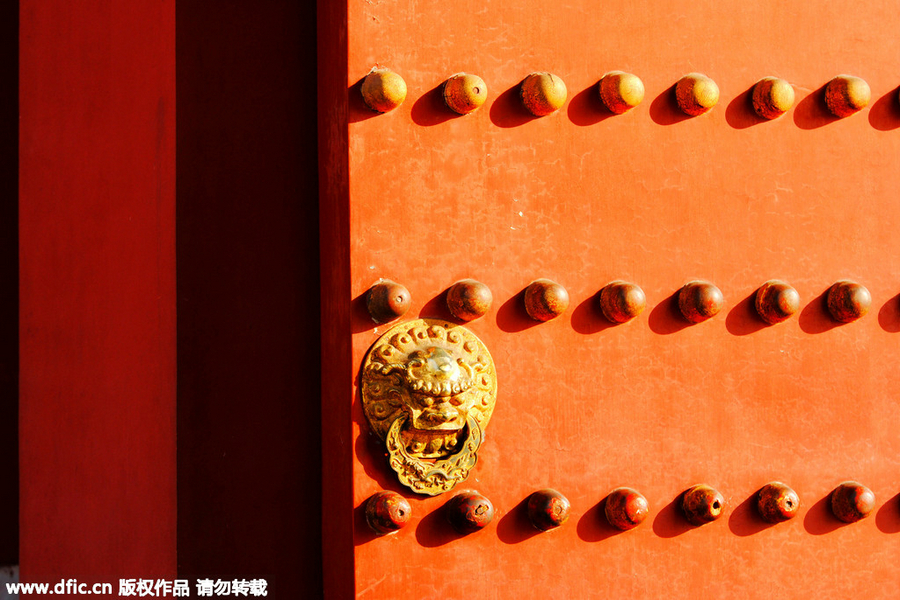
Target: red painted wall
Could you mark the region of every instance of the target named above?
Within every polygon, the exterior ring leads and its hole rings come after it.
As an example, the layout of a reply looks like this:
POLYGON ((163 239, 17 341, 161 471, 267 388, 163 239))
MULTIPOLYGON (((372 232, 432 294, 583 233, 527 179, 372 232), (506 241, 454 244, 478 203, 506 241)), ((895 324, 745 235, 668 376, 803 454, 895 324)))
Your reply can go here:
POLYGON ((897 597, 900 444, 890 416, 896 414, 900 281, 896 234, 900 110, 897 104, 898 15, 892 3, 877 2, 854 8, 819 1, 786 8, 778 2, 639 2, 607 8, 591 2, 497 4, 467 1, 430 6, 350 1, 348 20, 350 293, 333 301, 354 301, 352 376, 384 328, 369 321, 361 297, 380 276, 404 283, 413 295, 408 316, 447 317, 442 294, 456 280, 471 276, 491 286, 495 308, 470 328, 487 344, 498 366, 499 396, 477 467, 465 486, 486 494, 498 509, 493 526, 463 539, 449 531, 439 510, 449 497, 421 498, 404 491, 385 463, 383 445, 369 433, 355 385, 343 400, 353 407, 356 592, 361 597, 507 598, 516 596, 686 598, 701 592, 717 597, 843 597, 850 591, 875 598, 897 597), (358 512, 365 499, 380 489, 398 490, 411 499, 414 520, 395 537, 373 538, 358 512), (592 306, 593 297, 609 280, 634 280, 647 292, 648 308, 635 322, 610 328, 592 306), (517 104, 516 85, 531 71, 556 73, 568 84, 569 101, 556 115, 528 118, 517 104), (653 513, 639 529, 616 536, 602 521, 598 505, 612 487, 631 484, 647 496, 653 513), (377 116, 362 105, 355 85, 377 63, 401 73, 410 89, 405 103, 392 113, 377 116), (695 278, 709 279, 723 290, 727 307, 710 322, 686 327, 670 301, 681 285, 695 278), (797 489, 804 507, 793 521, 765 529, 754 519, 749 498, 769 480, 783 480, 797 489), (785 279, 800 291, 801 311, 785 324, 766 327, 752 315, 751 294, 771 277, 785 279), (837 122, 826 115, 820 87, 841 72, 864 77, 872 87, 872 104, 861 113, 837 122), (557 531, 536 535, 522 516, 520 503, 534 490, 549 486, 562 491, 574 504, 569 524, 557 531), (873 293, 872 313, 857 323, 837 326, 825 312, 821 294, 842 277, 857 279, 873 293), (630 70, 645 81, 646 100, 624 117, 601 110, 593 87, 605 71, 630 70), (478 74, 488 83, 489 100, 478 113, 457 119, 442 107, 436 86, 460 70, 478 74), (669 87, 690 71, 702 71, 718 82, 722 99, 710 113, 690 120, 679 116, 669 87), (520 291, 539 276, 565 284, 573 302, 563 318, 535 324, 522 312, 520 291), (828 514, 826 498, 838 482, 856 478, 876 492, 876 514, 857 524, 842 526, 828 514), (704 481, 724 493, 728 507, 722 520, 697 529, 686 526, 673 503, 682 490, 704 481), (789 113, 775 122, 758 122, 746 101, 753 83, 772 74, 792 82, 798 101, 789 113))
POLYGON ((117 2, 21 2, 19 251, 20 255, 20 359, 21 579, 52 582, 63 577, 89 582, 115 581, 119 577, 173 577, 175 573, 176 480, 175 475, 175 20, 174 1, 117 2))

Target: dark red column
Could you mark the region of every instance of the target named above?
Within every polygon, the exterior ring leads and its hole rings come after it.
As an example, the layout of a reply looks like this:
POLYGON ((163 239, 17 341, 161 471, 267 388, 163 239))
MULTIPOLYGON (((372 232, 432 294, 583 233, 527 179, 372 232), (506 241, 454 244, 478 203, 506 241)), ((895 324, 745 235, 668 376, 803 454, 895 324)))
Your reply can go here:
POLYGON ((116 581, 121 577, 175 577, 176 565, 175 381, 176 377, 175 284, 175 1, 135 0, 129 2, 21 0, 20 161, 20 358, 21 574, 24 581, 53 581, 65 577, 87 581, 116 581))
POLYGON ((18 224, 17 220, 18 162, 18 1, 0 3, 0 199, 0 298, 0 462, 4 475, 0 489, 0 565, 18 565, 18 257, 18 224))
POLYGON ((322 487, 323 583, 326 598, 347 598, 355 595, 355 579, 353 539, 352 403, 353 399, 351 331, 349 146, 348 115, 348 7, 345 1, 319 0, 317 18, 319 182, 322 321, 322 437, 323 468, 322 487))
POLYGON ((322 596, 321 558, 318 208, 316 159, 315 3, 286 0, 211 2, 204 0, 177 0, 177 61, 178 119, 177 149, 178 355, 178 552, 180 576, 268 580, 269 598, 317 598, 322 596))

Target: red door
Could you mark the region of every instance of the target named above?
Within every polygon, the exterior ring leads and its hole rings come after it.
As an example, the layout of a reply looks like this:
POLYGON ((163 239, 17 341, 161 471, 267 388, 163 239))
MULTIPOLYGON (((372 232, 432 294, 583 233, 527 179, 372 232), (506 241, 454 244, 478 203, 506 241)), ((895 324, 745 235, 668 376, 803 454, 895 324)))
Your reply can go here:
POLYGON ((613 6, 578 0, 559 4, 460 2, 445 4, 353 2, 320 10, 320 149, 323 195, 324 438, 326 506, 354 508, 353 531, 342 517, 326 525, 326 588, 364 598, 587 597, 688 598, 703 593, 716 598, 898 596, 900 444, 896 431, 900 269, 895 232, 900 117, 896 7, 883 1, 855 7, 832 3, 663 2, 652 0, 613 6), (446 290, 459 279, 474 278, 490 287, 494 303, 485 316, 464 325, 482 340, 494 359, 498 385, 496 405, 469 479, 435 498, 416 494, 399 482, 363 412, 359 375, 367 352, 390 325, 375 325, 365 307, 365 293, 381 277, 405 285, 412 307, 395 322, 429 317, 460 325, 446 308, 446 290), (476 490, 492 501, 494 521, 476 534, 459 535, 445 523, 445 503, 461 489, 476 490), (366 498, 384 489, 407 497, 413 517, 398 533, 377 537, 361 515, 366 498), (566 83, 567 100, 555 113, 535 118, 521 105, 519 85, 531 72, 550 72, 566 83), (403 104, 383 115, 363 104, 359 83, 376 64, 400 74, 409 90, 403 104), (614 279, 634 282, 645 292, 646 310, 628 323, 612 325, 598 307, 598 292, 614 279), (647 498, 650 514, 640 526, 622 533, 605 521, 603 500, 618 486, 634 487, 647 498), (479 75, 489 89, 486 104, 466 117, 449 111, 440 95, 442 82, 459 71, 479 75), (613 69, 635 74, 645 86, 643 102, 622 115, 608 111, 596 90, 599 79, 613 69), (572 503, 569 520, 558 529, 540 533, 528 521, 524 501, 542 487, 558 490, 572 503), (523 307, 523 289, 541 277, 561 284, 571 300, 566 311, 545 323, 530 318, 523 307), (825 102, 825 84, 842 73, 860 77, 870 88, 869 104, 851 116, 834 117, 825 102), (718 103, 698 117, 683 113, 672 88, 683 74, 702 72, 718 85, 718 103), (768 280, 787 281, 800 299, 791 318, 770 326, 756 314, 756 291, 768 280), (773 480, 795 489, 801 506, 795 518, 772 526, 758 517, 755 494, 773 480), (848 525, 831 514, 831 491, 848 479, 868 486, 876 500, 868 517, 848 525), (854 280, 870 292, 869 314, 844 324, 830 314, 825 292, 841 280, 854 280), (691 324, 678 309, 677 293, 696 279, 715 284, 724 299, 717 315, 691 324), (753 85, 771 75, 788 81, 796 99, 785 115, 771 120, 756 115, 751 100, 753 85), (721 518, 700 526, 688 524, 681 509, 681 493, 702 482, 722 493, 721 518))

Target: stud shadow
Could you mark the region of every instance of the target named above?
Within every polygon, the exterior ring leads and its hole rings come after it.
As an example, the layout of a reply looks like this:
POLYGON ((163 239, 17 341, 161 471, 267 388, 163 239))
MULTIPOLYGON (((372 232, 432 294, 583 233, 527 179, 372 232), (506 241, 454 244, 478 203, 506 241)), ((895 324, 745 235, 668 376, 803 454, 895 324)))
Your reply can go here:
POLYGON ((794 110, 794 122, 800 128, 806 130, 811 130, 825 126, 840 120, 840 118, 835 116, 829 111, 825 102, 825 84, 802 99, 796 106, 794 110))
POLYGON ((444 86, 446 82, 441 82, 439 85, 422 95, 413 105, 411 111, 411 117, 414 123, 421 126, 434 126, 464 116, 454 112, 446 104, 443 97, 444 86))
POLYGON ((528 496, 500 519, 497 526, 497 534, 499 539, 506 544, 516 544, 527 540, 543 532, 534 527, 529 518, 527 512, 528 496))
POLYGON ((578 126, 587 126, 594 125, 616 115, 605 106, 599 96, 598 87, 599 82, 575 95, 569 103, 567 110, 568 117, 572 123, 578 126))
POLYGON ((582 515, 577 524, 576 531, 579 538, 586 542, 599 542, 620 534, 626 533, 611 525, 607 519, 605 513, 605 508, 608 497, 608 495, 598 503, 592 507, 582 515))
POLYGON ((351 301, 351 333, 361 333, 372 330, 381 325, 374 321, 368 310, 366 300, 368 289, 351 301))
POLYGON ((770 326, 759 316, 755 306, 757 291, 755 291, 739 302, 731 309, 726 317, 726 328, 732 335, 741 336, 752 334, 770 326))
POLYGON ((764 123, 769 121, 769 120, 759 116, 753 108, 752 99, 752 95, 755 84, 751 88, 740 94, 731 101, 727 107, 725 113, 726 122, 733 128, 738 129, 743 129, 764 123))
POLYGON ((878 320, 879 324, 884 331, 891 333, 896 333, 900 332, 900 293, 887 301, 880 309, 878 315, 878 320))
POLYGON ((877 100, 871 107, 869 111, 868 117, 870 125, 877 130, 882 131, 889 131, 900 128, 900 101, 898 101, 898 93, 900 93, 900 88, 895 88, 888 93, 877 100))
POLYGON ((816 535, 822 535, 830 533, 848 525, 834 516, 831 510, 831 492, 810 507, 804 518, 804 527, 809 534, 816 535))
POLYGON ((900 494, 897 494, 882 505, 876 514, 875 519, 877 528, 884 533, 891 534, 900 533, 900 494))
POLYGON ((361 89, 365 76, 348 88, 348 121, 351 123, 361 122, 383 114, 369 108, 365 103, 362 96, 361 89))
POLYGON ((498 95, 490 107, 490 116, 491 120, 497 127, 508 128, 520 126, 539 118, 531 114, 523 105, 520 98, 521 81, 514 86, 498 95))
POLYGON ((752 535, 773 527, 776 523, 770 523, 764 520, 760 515, 757 508, 758 490, 737 506, 734 509, 729 517, 728 525, 730 530, 736 535, 743 537, 752 535))
POLYGON ((353 509, 353 546, 361 546, 381 537, 381 536, 374 532, 366 521, 366 503, 370 500, 366 498, 357 507, 353 509))
POLYGON ((452 323, 465 323, 455 318, 449 310, 446 300, 448 292, 450 288, 448 287, 439 294, 427 302, 419 312, 419 318, 426 318, 443 320, 452 323))
POLYGON ((648 323, 651 330, 655 333, 665 335, 676 333, 692 325, 684 317, 678 307, 678 303, 677 299, 680 289, 654 307, 649 314, 648 323))
POLYGON ((811 334, 817 334, 826 332, 838 327, 847 324, 833 319, 827 307, 827 298, 828 288, 805 306, 798 317, 799 325, 802 331, 811 334))
POLYGON ((576 332, 587 335, 596 333, 618 325, 611 322, 604 317, 599 303, 600 292, 598 292, 581 303, 573 310, 571 317, 571 325, 576 332))
POLYGON ((455 531, 449 522, 446 516, 446 503, 422 518, 416 528, 415 534, 417 542, 422 546, 432 548, 444 545, 459 539, 465 536, 455 531))
POLYGON ((375 533, 368 525, 365 515, 365 508, 368 498, 353 510, 354 531, 354 546, 360 546, 370 542, 382 536, 375 533))
POLYGON ((672 125, 693 118, 682 111, 681 111, 677 103, 675 93, 675 88, 677 84, 673 84, 654 99, 650 105, 649 112, 651 119, 656 123, 662 125, 672 125))
POLYGON ((685 492, 682 492, 671 502, 659 511, 653 522, 653 530, 656 535, 663 538, 672 538, 681 535, 695 528, 685 518, 681 509, 681 505, 685 492))
POLYGON ((525 288, 521 291, 501 305, 496 314, 496 323, 501 330, 508 333, 520 332, 541 324, 541 322, 533 319, 528 315, 524 307, 525 288))

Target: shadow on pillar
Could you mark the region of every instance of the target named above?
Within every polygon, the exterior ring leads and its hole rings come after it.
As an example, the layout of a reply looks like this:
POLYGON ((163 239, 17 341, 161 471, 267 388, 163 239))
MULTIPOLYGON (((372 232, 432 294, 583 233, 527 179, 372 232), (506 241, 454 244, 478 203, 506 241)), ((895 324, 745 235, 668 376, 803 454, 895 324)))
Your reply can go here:
POLYGON ((321 515, 319 259, 316 112, 316 4, 282 0, 262 3, 179 1, 177 5, 177 141, 178 447, 178 556, 180 576, 268 580, 270 597, 314 598, 322 596, 321 515))
POLYGON ((0 487, 0 565, 18 565, 19 526, 18 443, 18 206, 18 47, 19 1, 0 2, 0 121, 0 200, 0 255, 0 467, 3 475, 0 487))

